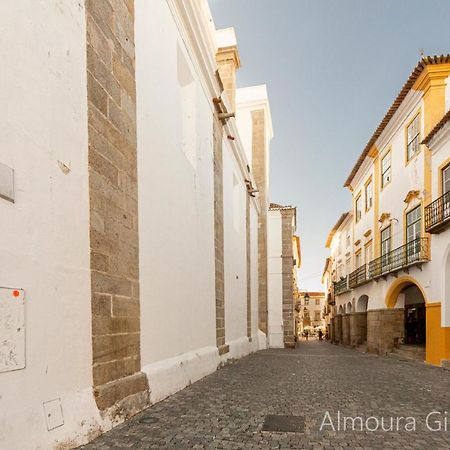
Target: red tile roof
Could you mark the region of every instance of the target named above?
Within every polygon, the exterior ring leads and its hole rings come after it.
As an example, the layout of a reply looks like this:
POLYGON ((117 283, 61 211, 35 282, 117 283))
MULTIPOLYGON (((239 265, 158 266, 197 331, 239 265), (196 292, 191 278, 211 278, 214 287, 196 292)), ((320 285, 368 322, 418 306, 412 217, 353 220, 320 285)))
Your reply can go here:
POLYGON ((367 144, 357 161, 350 174, 345 182, 344 187, 348 187, 351 183, 354 177, 364 161, 370 150, 386 127, 393 116, 396 112, 418 78, 427 65, 450 63, 450 54, 446 54, 448 55, 432 56, 423 57, 418 63, 387 112, 367 144))

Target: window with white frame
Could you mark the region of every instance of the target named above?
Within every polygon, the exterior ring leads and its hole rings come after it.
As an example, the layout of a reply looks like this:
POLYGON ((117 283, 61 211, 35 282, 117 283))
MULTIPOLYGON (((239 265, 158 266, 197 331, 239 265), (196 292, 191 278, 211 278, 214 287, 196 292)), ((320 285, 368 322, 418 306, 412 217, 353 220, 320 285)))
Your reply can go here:
POLYGON ((381 165, 381 183, 383 189, 391 180, 391 153, 390 151, 383 157, 381 165))
POLYGON ((372 180, 371 180, 366 184, 365 189, 365 199, 366 205, 365 203, 366 211, 370 210, 373 204, 373 187, 372 180))
POLYGON ((420 145, 420 115, 418 114, 413 120, 407 128, 407 161, 411 160, 419 151, 420 145))
POLYGON ((391 251, 391 228, 389 225, 388 227, 382 230, 381 233, 381 255, 383 256, 387 254, 391 251))
POLYGON ((351 244, 350 233, 351 232, 348 232, 346 238, 346 248, 349 248, 351 244))
POLYGON ((348 258, 346 261, 346 274, 348 275, 351 271, 351 258, 348 258))
POLYGON ((355 256, 355 266, 357 270, 361 265, 361 252, 358 252, 355 256))
POLYGON ((362 215, 361 202, 361 196, 358 196, 355 202, 355 214, 356 222, 357 222, 361 219, 362 215))
POLYGON ((418 206, 411 211, 406 215, 407 229, 407 244, 415 240, 421 236, 421 206, 418 206))
POLYGON ((449 165, 445 167, 442 171, 442 189, 443 194, 446 194, 450 192, 450 163, 449 165))

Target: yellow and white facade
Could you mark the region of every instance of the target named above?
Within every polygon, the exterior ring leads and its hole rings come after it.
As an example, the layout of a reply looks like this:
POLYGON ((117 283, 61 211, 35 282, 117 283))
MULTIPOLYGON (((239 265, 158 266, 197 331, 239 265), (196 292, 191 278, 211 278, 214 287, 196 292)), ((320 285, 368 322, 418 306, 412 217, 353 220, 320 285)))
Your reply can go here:
POLYGON ((333 312, 330 324, 331 337, 336 342, 355 346, 366 344, 368 351, 384 354, 398 348, 424 348, 424 358, 428 363, 439 365, 450 359, 450 231, 446 228, 450 219, 450 194, 444 195, 450 188, 450 135, 447 122, 450 105, 450 56, 423 58, 414 70, 371 138, 345 183, 352 195, 352 209, 336 225, 330 233, 327 244, 331 251, 330 262, 326 265, 324 279, 328 281, 329 297, 333 312))

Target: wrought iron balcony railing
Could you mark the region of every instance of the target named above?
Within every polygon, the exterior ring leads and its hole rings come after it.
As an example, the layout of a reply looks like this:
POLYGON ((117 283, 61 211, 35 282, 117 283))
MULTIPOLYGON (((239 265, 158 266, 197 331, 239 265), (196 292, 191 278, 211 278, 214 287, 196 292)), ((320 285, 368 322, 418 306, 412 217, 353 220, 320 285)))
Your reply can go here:
POLYGON ((445 229, 446 227, 450 226, 450 190, 425 208, 425 227, 427 232, 434 233, 439 233, 445 229))
POLYGON ((370 262, 368 274, 369 278, 372 279, 403 269, 418 263, 429 261, 428 242, 428 238, 418 238, 370 262))
POLYGON ((335 295, 339 295, 349 290, 348 280, 348 276, 347 276, 343 279, 341 279, 341 280, 334 283, 334 293, 335 295))
POLYGON ((350 288, 354 288, 363 284, 367 281, 368 281, 367 276, 367 266, 368 265, 364 264, 354 271, 349 275, 349 284, 350 288))

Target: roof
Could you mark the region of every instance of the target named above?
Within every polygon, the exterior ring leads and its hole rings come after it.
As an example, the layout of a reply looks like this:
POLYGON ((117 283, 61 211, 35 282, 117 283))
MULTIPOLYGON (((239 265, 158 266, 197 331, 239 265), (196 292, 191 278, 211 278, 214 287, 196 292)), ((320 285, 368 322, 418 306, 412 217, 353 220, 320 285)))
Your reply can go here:
POLYGON ((373 146, 384 130, 398 109, 405 98, 412 88, 415 82, 423 71, 427 65, 450 63, 450 54, 445 55, 436 56, 427 56, 422 58, 418 63, 414 69, 394 101, 391 105, 384 117, 365 147, 352 170, 350 174, 345 182, 344 187, 348 187, 373 146))
POLYGON ((428 147, 428 145, 433 138, 450 120, 450 110, 449 110, 429 133, 421 143, 427 145, 428 147))
POLYGON ((330 247, 332 239, 339 228, 348 216, 349 216, 350 212, 345 212, 347 213, 343 213, 330 232, 327 238, 326 244, 325 247, 328 248, 330 247))

